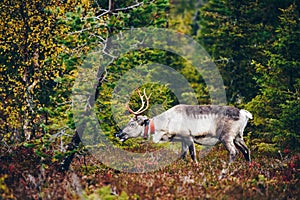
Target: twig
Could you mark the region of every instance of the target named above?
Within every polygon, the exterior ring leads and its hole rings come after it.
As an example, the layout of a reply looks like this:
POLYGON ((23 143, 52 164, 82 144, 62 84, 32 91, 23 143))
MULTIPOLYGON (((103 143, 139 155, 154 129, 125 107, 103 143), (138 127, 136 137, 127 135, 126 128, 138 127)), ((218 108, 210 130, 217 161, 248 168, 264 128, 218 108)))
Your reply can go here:
POLYGON ((143 5, 143 2, 140 2, 136 4, 125 8, 122 8, 114 9, 114 11, 126 11, 137 7, 143 5))

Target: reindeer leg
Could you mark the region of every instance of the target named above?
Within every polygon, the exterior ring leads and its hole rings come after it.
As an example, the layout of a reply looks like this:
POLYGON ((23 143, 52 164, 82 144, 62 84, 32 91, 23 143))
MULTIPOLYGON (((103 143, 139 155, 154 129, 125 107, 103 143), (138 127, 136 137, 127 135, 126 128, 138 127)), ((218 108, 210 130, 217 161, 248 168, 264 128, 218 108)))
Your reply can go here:
POLYGON ((229 163, 233 162, 234 161, 237 154, 238 153, 236 148, 232 139, 227 139, 225 140, 221 140, 224 145, 228 151, 229 153, 229 163))
POLYGON ((188 146, 186 144, 184 140, 183 139, 181 143, 182 145, 182 149, 180 158, 184 160, 186 159, 187 150, 188 146))
POLYGON ((250 155, 250 151, 247 147, 243 139, 238 137, 234 140, 234 143, 237 148, 244 156, 247 162, 250 162, 251 160, 250 155))
POLYGON ((189 150, 191 157, 194 162, 198 163, 196 156, 196 152, 194 142, 192 142, 189 146, 189 150))

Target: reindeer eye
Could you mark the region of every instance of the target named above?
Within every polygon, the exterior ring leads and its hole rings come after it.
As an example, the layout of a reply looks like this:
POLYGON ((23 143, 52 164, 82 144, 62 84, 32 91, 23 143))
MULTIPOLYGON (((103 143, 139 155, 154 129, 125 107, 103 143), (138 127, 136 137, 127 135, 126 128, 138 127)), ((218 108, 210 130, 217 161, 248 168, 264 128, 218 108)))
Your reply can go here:
POLYGON ((132 128, 135 127, 135 123, 131 123, 128 125, 132 128))

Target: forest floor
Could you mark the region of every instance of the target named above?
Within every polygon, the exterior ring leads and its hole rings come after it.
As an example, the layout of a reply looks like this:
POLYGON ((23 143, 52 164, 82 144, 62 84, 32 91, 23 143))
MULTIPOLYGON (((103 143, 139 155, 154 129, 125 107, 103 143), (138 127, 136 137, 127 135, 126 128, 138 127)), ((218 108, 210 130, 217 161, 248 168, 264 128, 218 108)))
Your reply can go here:
POLYGON ((300 199, 300 154, 287 150, 278 155, 265 152, 252 151, 252 162, 249 164, 244 161, 241 154, 239 154, 236 161, 227 168, 225 163, 228 159, 228 154, 223 146, 217 145, 205 157, 200 159, 199 163, 195 163, 188 159, 188 161, 179 160, 164 168, 154 172, 134 174, 136 173, 125 173, 106 167, 90 155, 85 156, 77 155, 74 159, 70 169, 66 172, 59 172, 57 169, 57 163, 46 163, 38 156, 34 153, 33 149, 21 146, 11 149, 11 153, 4 152, 0 152, 0 199, 262 199, 300 199))

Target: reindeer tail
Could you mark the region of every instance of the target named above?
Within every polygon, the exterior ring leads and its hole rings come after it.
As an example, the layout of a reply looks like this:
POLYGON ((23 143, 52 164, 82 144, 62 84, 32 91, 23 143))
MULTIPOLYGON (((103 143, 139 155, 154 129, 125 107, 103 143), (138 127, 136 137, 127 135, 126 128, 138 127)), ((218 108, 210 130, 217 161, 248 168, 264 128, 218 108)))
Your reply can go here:
POLYGON ((242 109, 241 108, 240 113, 245 115, 248 119, 253 119, 253 116, 252 115, 249 111, 242 109))

